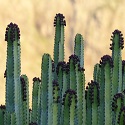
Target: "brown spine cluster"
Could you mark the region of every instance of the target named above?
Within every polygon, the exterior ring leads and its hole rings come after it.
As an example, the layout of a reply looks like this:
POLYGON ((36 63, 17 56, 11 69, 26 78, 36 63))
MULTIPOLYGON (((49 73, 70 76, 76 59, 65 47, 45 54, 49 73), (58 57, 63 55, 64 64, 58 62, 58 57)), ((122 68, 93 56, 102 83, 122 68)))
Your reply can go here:
MULTIPOLYGON (((1 109, 6 109, 6 106, 5 105, 1 105, 0 108, 1 109)), ((5 111, 2 111, 3 114, 5 114, 5 111)))
POLYGON ((65 16, 64 18, 63 14, 58 13, 58 15, 57 13, 54 19, 54 27, 55 27, 57 23, 57 22, 58 17, 60 21, 60 25, 62 25, 66 26, 66 21, 64 20, 65 16))
POLYGON ((100 66, 105 66, 105 65, 108 61, 110 65, 113 69, 113 61, 111 57, 112 56, 107 55, 103 55, 105 56, 101 57, 100 64, 100 66))
POLYGON ((0 108, 1 109, 6 109, 6 106, 5 105, 1 105, 0 108))
POLYGON ((72 54, 69 58, 69 64, 72 58, 74 65, 74 67, 77 63, 78 65, 78 70, 80 71, 84 71, 86 70, 82 67, 80 67, 80 60, 78 56, 74 54, 72 54))
POLYGON ((6 30, 5 37, 5 41, 9 41, 7 40, 10 39, 10 41, 15 41, 16 39, 20 39, 20 30, 17 24, 11 22, 7 27, 6 30))
POLYGON ((125 60, 122 60, 122 72, 124 72, 125 62, 125 60))
POLYGON ((122 50, 124 47, 124 41, 123 34, 121 33, 122 32, 116 29, 112 34, 114 35, 112 35, 110 40, 112 41, 112 44, 110 44, 110 48, 112 51, 114 44, 113 40, 116 34, 117 35, 119 36, 119 46, 122 50))
POLYGON ((33 82, 37 81, 41 82, 40 78, 38 77, 39 78, 35 77, 33 78, 33 82))

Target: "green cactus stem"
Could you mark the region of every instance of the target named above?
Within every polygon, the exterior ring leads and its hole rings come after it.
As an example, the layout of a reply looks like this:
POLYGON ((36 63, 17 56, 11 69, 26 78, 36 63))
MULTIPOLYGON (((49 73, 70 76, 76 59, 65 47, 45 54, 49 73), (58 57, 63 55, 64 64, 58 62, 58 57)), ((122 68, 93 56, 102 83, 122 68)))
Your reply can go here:
POLYGON ((55 66, 57 66, 58 62, 63 61, 64 61, 64 26, 66 26, 66 21, 64 20, 65 16, 64 18, 63 14, 58 13, 58 15, 57 13, 54 19, 55 34, 55 38, 54 49, 54 58, 55 66))
POLYGON ((91 113, 90 117, 91 115, 91 119, 87 118, 87 120, 91 120, 86 122, 89 123, 86 125, 91 125, 89 124, 93 125, 98 124, 98 107, 100 103, 99 90, 99 84, 97 82, 93 81, 90 82, 92 83, 88 83, 87 91, 88 95, 87 94, 89 101, 87 101, 91 104, 87 105, 87 106, 87 109, 90 108, 91 108, 91 110, 89 109, 89 112, 86 113, 88 114, 87 116, 88 116, 90 115, 88 113, 91 113), (90 107, 88 107, 88 106, 92 106, 90 107))
POLYGON ((90 87, 90 83, 89 82, 87 87, 86 85, 85 95, 86 103, 86 125, 91 125, 92 123, 92 104, 90 98, 90 90, 91 92, 89 85, 90 87))
POLYGON ((32 113, 32 111, 29 107, 29 123, 31 123, 32 113))
POLYGON ((94 66, 93 79, 93 80, 97 82, 98 83, 99 83, 100 75, 100 67, 98 63, 94 66))
POLYGON ((86 108, 85 95, 85 78, 84 69, 80 67, 79 63, 78 62, 75 66, 76 81, 76 84, 77 88, 76 86, 77 96, 77 107, 76 112, 77 110, 77 118, 78 124, 86 124, 86 114, 85 116, 86 112, 86 108))
POLYGON ((76 55, 77 55, 80 60, 80 67, 83 67, 84 69, 84 57, 83 59, 84 55, 84 51, 83 38, 81 34, 76 34, 75 39, 74 53, 76 55))
POLYGON ((41 107, 41 116, 40 125, 51 125, 53 121, 52 122, 53 118, 52 120, 53 116, 52 114, 53 108, 53 96, 52 89, 53 91, 52 82, 52 60, 49 54, 44 54, 42 58, 42 62, 41 81, 42 82, 41 87, 41 105, 40 103, 41 107))
POLYGON ((60 91, 60 92, 59 96, 62 97, 63 97, 64 94, 67 89, 69 89, 69 85, 70 86, 68 82, 68 80, 69 68, 66 63, 67 62, 62 61, 64 62, 59 62, 57 66, 56 73, 57 71, 58 80, 60 91))
POLYGON ((59 110, 60 112, 59 107, 60 109, 59 105, 60 101, 59 90, 60 90, 59 85, 57 82, 57 81, 54 80, 53 83, 53 125, 58 125, 59 123, 60 116, 59 118, 60 114, 60 113, 59 110))
POLYGON ((64 110, 63 111, 63 125, 75 125, 75 118, 76 114, 75 110, 77 101, 76 98, 77 100, 76 92, 74 90, 68 89, 65 93, 63 97, 63 104, 62 102, 64 110))
POLYGON ((11 112, 9 113, 14 113, 15 111, 16 115, 17 125, 23 124, 22 123, 22 105, 21 92, 20 75, 20 70, 21 72, 20 65, 20 31, 17 25, 12 23, 11 23, 7 26, 6 30, 5 39, 6 42, 7 40, 7 53, 6 70, 6 111, 11 112))
MULTIPOLYGON (((68 85, 67 81, 66 68, 66 62, 62 61, 64 62, 58 62, 56 69, 58 83, 59 85, 59 93, 60 101, 63 101, 61 100, 63 96, 63 95, 67 89, 68 88, 67 84, 68 85)), ((58 114, 58 115, 62 116, 61 112, 62 110, 62 106, 60 103, 58 106, 58 111, 59 109, 58 114)), ((61 117, 58 117, 58 120, 61 125, 62 121, 61 117)))
POLYGON ((12 113, 11 116, 11 125, 16 125, 16 117, 15 113, 12 113))
POLYGON ((100 97, 99 90, 99 84, 97 82, 93 81, 92 80, 90 86, 91 90, 90 94, 90 98, 92 105, 92 125, 98 124, 98 107, 100 104, 100 99, 99 95, 100 97))
POLYGON ((112 80, 113 86, 112 93, 114 96, 117 92, 121 92, 122 90, 122 63, 121 50, 124 48, 123 43, 124 45, 123 34, 122 35, 121 31, 117 30, 116 29, 113 33, 111 41, 112 41, 112 44, 109 45, 111 45, 110 49, 112 50, 112 55, 114 68, 113 69, 113 76, 112 80))
MULTIPOLYGON (((60 98, 61 96, 60 100, 62 103, 63 95, 65 94, 66 90, 70 88, 70 86, 69 82, 70 84, 69 80, 70 82, 69 77, 69 65, 68 65, 64 62, 63 62, 59 65, 61 65, 62 73, 62 88, 60 88, 61 94, 60 98)), ((60 120, 60 124, 63 124, 63 110, 62 105, 60 105, 61 109, 60 120)))
POLYGON ((76 65, 78 62, 78 66, 80 61, 78 57, 79 56, 73 55, 72 54, 69 58, 69 66, 70 70, 69 68, 70 78, 70 89, 72 89, 76 91, 77 90, 76 81, 76 72, 75 67, 76 69, 76 65))
MULTIPOLYGON (((56 71, 58 78, 57 78, 60 90, 59 93, 60 98, 62 95, 63 81, 63 69, 66 64, 65 62, 58 62, 57 66, 56 71)), ((64 84, 65 84, 65 83, 64 82, 64 84)), ((67 87, 66 86, 66 88, 67 88, 67 87)))
POLYGON ((21 74, 20 79, 22 90, 22 95, 23 109, 23 125, 25 125, 29 124, 29 84, 28 77, 26 75, 22 75, 21 74))
POLYGON ((33 83, 32 98, 32 113, 31 120, 32 122, 36 122, 38 124, 40 121, 40 89, 41 83, 40 85, 41 81, 39 78, 34 77, 33 79, 33 83))
POLYGON ((111 80, 112 76, 112 72, 111 72, 113 67, 113 63, 112 58, 108 55, 104 55, 101 59, 100 64, 101 68, 102 72, 101 70, 100 86, 100 103, 101 101, 99 108, 99 124, 103 124, 107 125, 108 124, 112 124, 112 118, 111 105, 111 101, 108 101, 112 99, 112 78, 111 80))

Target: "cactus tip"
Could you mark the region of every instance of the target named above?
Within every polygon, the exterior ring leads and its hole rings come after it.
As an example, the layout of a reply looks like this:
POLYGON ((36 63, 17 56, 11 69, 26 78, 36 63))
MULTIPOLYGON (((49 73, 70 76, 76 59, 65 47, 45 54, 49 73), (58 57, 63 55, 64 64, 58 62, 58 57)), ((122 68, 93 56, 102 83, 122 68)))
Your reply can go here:
POLYGON ((35 77, 33 78, 33 82, 37 81, 41 82, 40 78, 38 77, 39 78, 35 77))
POLYGON ((8 40, 9 37, 11 41, 15 41, 16 39, 20 39, 20 30, 17 24, 11 22, 7 27, 6 30, 5 37, 5 41, 9 41, 8 40))
POLYGON ((107 60, 112 68, 113 68, 113 61, 111 57, 112 56, 106 55, 105 54, 102 58, 101 56, 100 65, 104 65, 103 66, 106 64, 107 60))
POLYGON ((123 34, 121 32, 121 30, 120 32, 117 28, 112 34, 114 35, 110 36, 113 38, 110 39, 112 42, 112 44, 110 44, 110 47, 111 51, 114 45, 113 39, 114 39, 115 35, 118 35, 119 39, 119 46, 122 50, 124 47, 124 41, 123 34))
POLYGON ((57 22, 58 18, 60 22, 60 25, 62 25, 66 26, 66 21, 64 20, 65 16, 64 18, 63 14, 58 13, 58 15, 57 13, 54 19, 54 28, 56 26, 57 22))

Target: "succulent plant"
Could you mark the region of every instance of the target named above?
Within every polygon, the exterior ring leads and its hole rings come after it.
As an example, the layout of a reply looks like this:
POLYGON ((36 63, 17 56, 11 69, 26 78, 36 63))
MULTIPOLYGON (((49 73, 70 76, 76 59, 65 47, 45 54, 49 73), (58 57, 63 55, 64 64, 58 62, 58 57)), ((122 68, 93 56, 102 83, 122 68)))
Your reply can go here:
POLYGON ((69 57, 69 61, 65 63, 64 56, 64 28, 66 25, 65 16, 64 18, 63 14, 57 13, 54 19, 55 34, 54 45, 54 55, 53 59, 48 53, 43 54, 42 58, 41 69, 41 78, 35 77, 33 78, 32 101, 32 109, 29 108, 29 86, 28 77, 25 75, 20 75, 21 70, 20 57, 20 31, 17 25, 13 23, 11 23, 7 26, 5 36, 5 41, 7 41, 7 54, 6 69, 4 74, 4 78, 6 78, 6 98, 5 105, 0 105, 0 125, 124 125, 125 123, 125 62, 122 58, 121 51, 123 48, 124 41, 121 31, 117 30, 114 31, 112 37, 110 47, 112 51, 112 56, 108 55, 104 55, 101 59, 99 63, 95 64, 93 74, 93 80, 91 80, 85 88, 84 49, 84 40, 81 34, 76 34, 74 42, 74 53, 69 57))

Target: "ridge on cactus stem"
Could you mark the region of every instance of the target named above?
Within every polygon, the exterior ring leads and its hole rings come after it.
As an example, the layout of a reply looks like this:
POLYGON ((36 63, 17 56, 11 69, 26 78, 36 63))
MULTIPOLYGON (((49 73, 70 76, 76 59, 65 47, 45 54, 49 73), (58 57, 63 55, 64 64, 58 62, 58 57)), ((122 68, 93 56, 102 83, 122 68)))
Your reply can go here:
POLYGON ((11 22, 6 28, 5 37, 5 41, 7 41, 7 50, 6 69, 4 73, 4 77, 6 80, 5 105, 0 105, 0 125, 124 125, 125 123, 125 60, 122 60, 122 50, 124 47, 124 41, 123 34, 117 28, 112 34, 110 47, 112 54, 111 56, 107 54, 101 57, 100 62, 95 64, 93 74, 93 80, 91 80, 85 88, 84 48, 84 40, 81 34, 77 33, 74 40, 74 51, 69 57, 68 62, 64 61, 65 57, 64 46, 64 30, 66 23, 64 15, 58 12, 54 18, 55 36, 54 40, 53 59, 49 53, 43 53, 41 61, 41 74, 40 78, 36 76, 33 78, 32 97, 32 106, 33 107, 29 108, 29 81, 27 75, 21 75, 21 65, 20 52, 21 48, 20 43, 20 30, 17 24, 11 22))

